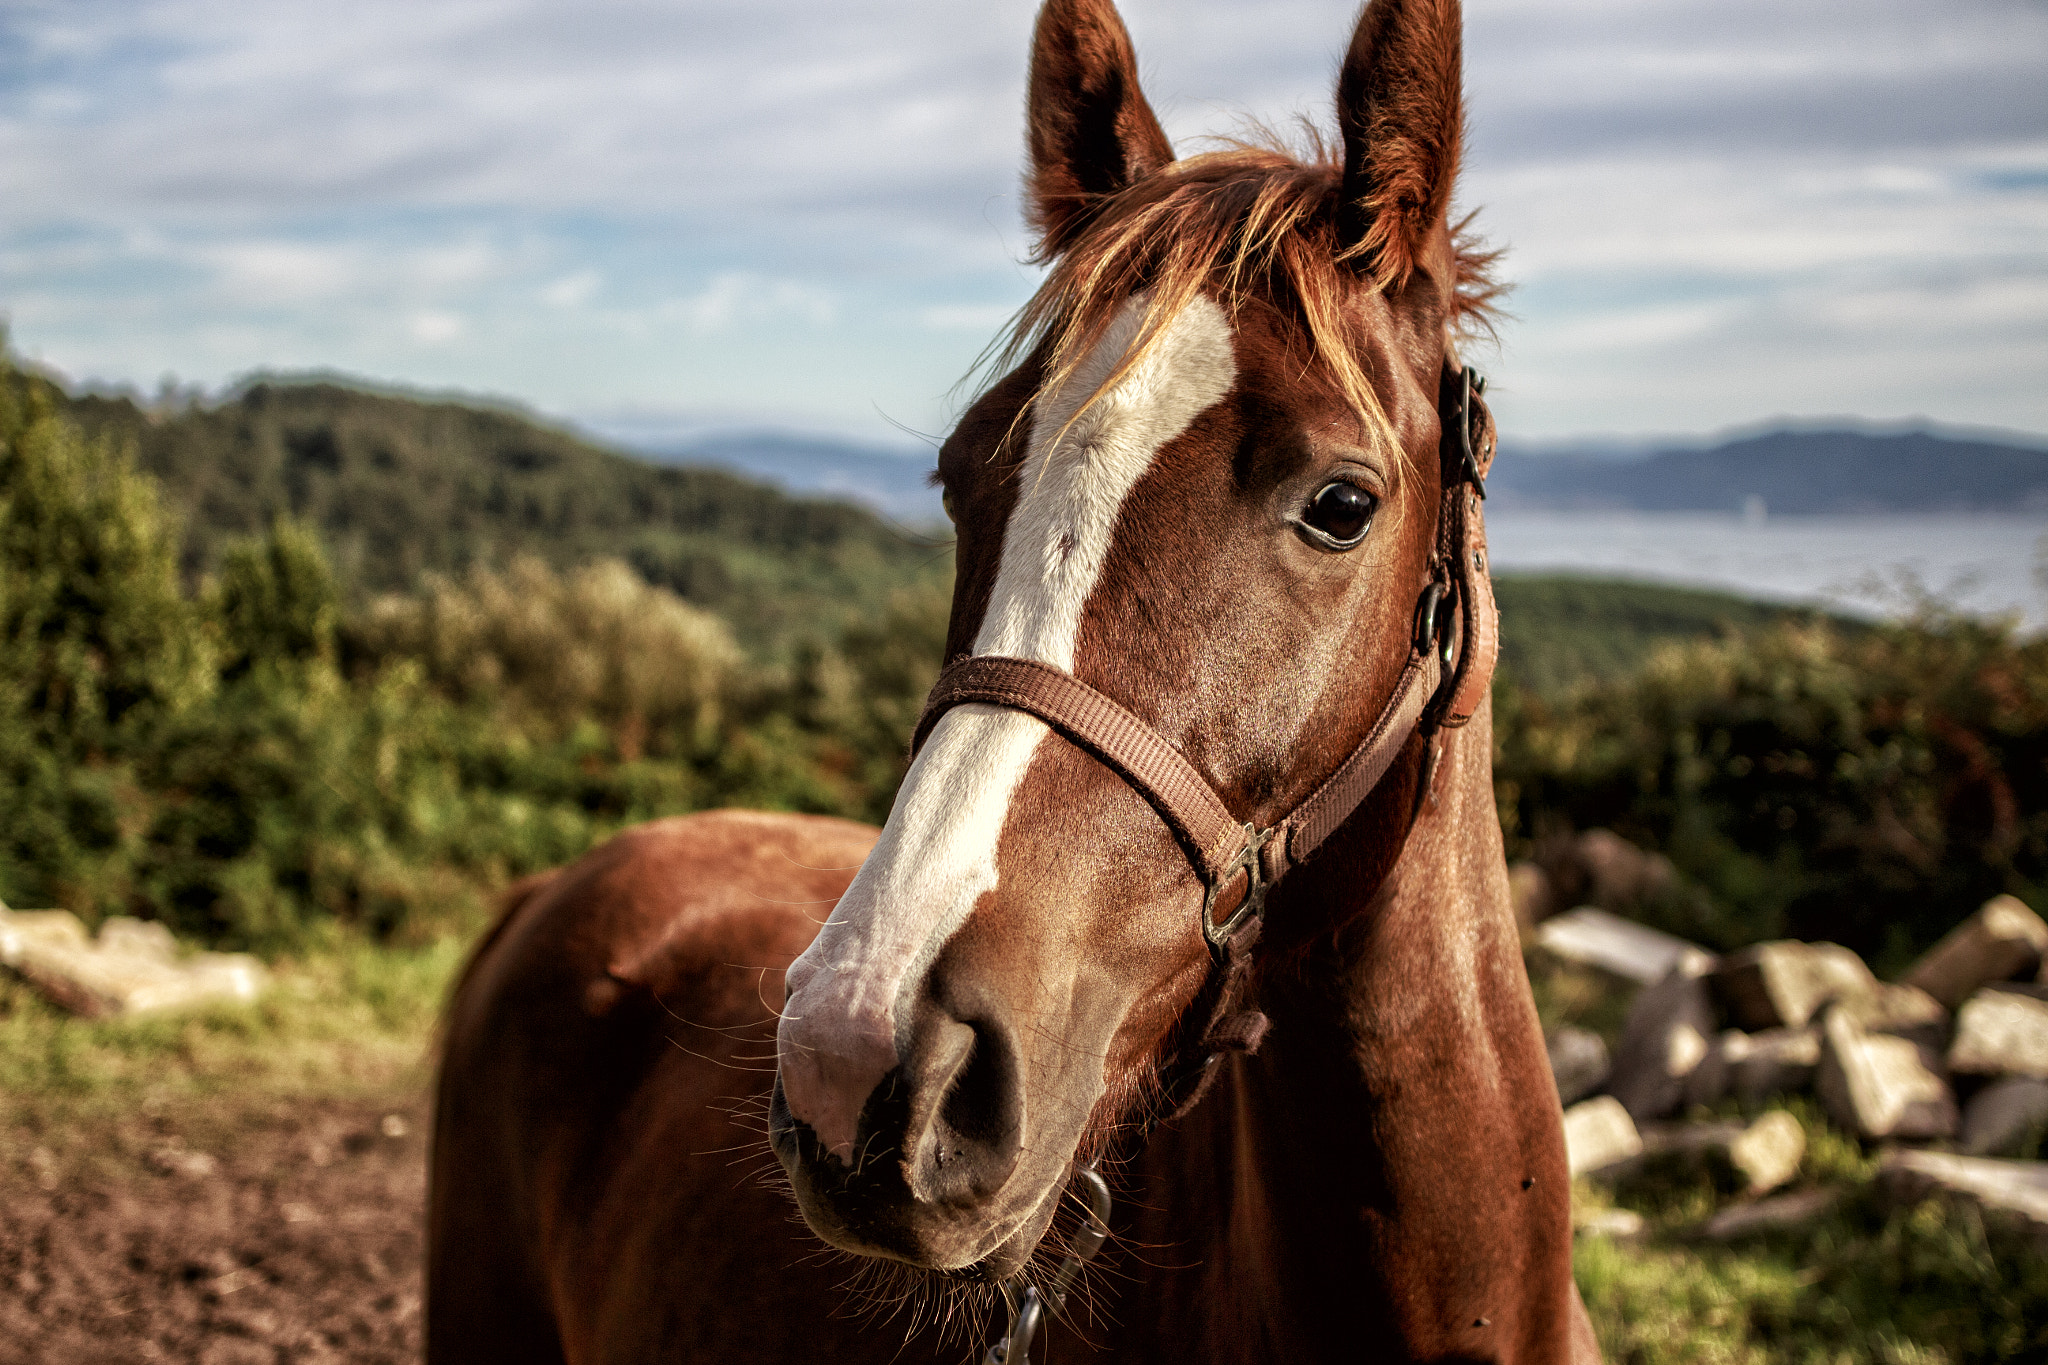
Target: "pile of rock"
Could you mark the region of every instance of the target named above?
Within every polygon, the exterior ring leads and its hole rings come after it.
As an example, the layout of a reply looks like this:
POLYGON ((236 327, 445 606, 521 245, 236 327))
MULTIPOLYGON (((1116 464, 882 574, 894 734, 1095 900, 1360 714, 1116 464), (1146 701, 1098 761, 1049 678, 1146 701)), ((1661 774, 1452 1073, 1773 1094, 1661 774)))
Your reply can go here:
MULTIPOLYGON (((1897 982, 1880 982, 1856 954, 1836 944, 1783 941, 1758 944, 1723 957, 1590 905, 1542 919, 1530 926, 1531 956, 1597 974, 1636 991, 1612 1058, 1598 1035, 1564 1028, 1548 1040, 1575 1173, 1627 1169, 1662 1150, 1697 1148, 1729 1166, 1739 1145, 1768 1146, 1739 1125, 1667 1125, 1672 1115, 1733 1096, 1752 1107, 1774 1096, 1813 1093, 1838 1126, 1870 1142, 1950 1145, 1968 1158, 2010 1154, 2048 1123, 2048 924, 2017 899, 2001 895, 1985 905, 1926 954, 1897 982)), ((2039 1231, 2048 1238, 2048 1168, 2039 1163, 1991 1162, 1992 1167, 2024 1167, 2008 1182, 2022 1205, 2041 1212, 2039 1231)), ((1941 1162, 1903 1166, 1887 1187, 1920 1190, 1965 1168, 1941 1162)), ((1791 1178, 1799 1162, 1795 1152, 1788 1165, 1764 1163, 1748 1179, 1743 1192, 1753 1197, 1791 1178)), ((1950 1184, 1976 1201, 1999 1180, 1973 1166, 1950 1184)), ((1778 1152, 1790 1151, 1787 1114, 1766 1114, 1756 1127, 1777 1118, 1778 1152)))
POLYGON ((253 1000, 260 992, 267 977, 260 963, 248 954, 181 953, 173 936, 163 924, 120 917, 106 919, 95 939, 76 916, 62 910, 12 911, 0 905, 0 964, 58 1007, 88 1017, 141 1013, 217 1000, 253 1000))

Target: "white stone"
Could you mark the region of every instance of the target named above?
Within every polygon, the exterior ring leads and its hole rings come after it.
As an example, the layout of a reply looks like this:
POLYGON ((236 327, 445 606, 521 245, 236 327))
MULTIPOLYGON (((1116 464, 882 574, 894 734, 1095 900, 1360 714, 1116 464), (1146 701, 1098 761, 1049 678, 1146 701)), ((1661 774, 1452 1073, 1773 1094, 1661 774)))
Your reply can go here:
POLYGON ((1640 1155, 1643 1149, 1641 1136, 1626 1110, 1612 1096, 1599 1096, 1573 1106, 1564 1112, 1563 1121, 1570 1173, 1574 1176, 1603 1169, 1640 1155))
POLYGON ((1949 1050, 1948 1065, 1952 1071, 1968 1074, 2026 1076, 2048 1080, 2048 1003, 2020 993, 1986 989, 1969 998, 1958 1012, 1954 1039, 1949 1050))
POLYGON ((2048 1124, 2048 1081, 2030 1077, 2009 1077, 1991 1083, 1971 1098, 1963 1107, 1960 1140, 1961 1148, 1966 1154, 1984 1156, 2011 1155, 2033 1133, 2048 1124))
POLYGON ((2006 1160, 1900 1149, 1886 1153, 1879 1163, 1879 1186, 1894 1204, 1909 1204, 1931 1196, 1942 1196, 1975 1205, 1988 1222, 2028 1234, 2043 1251, 2048 1253, 2048 1162, 2006 1160))
POLYGON ((1707 1056, 1715 1018, 1701 973, 1712 959, 1682 958, 1660 982, 1641 992, 1631 1004, 1607 1088, 1638 1123, 1666 1116, 1682 1104, 1690 1075, 1707 1056))
POLYGON ((1724 957, 1712 975, 1715 991, 1732 1024, 1750 1031, 1806 1025, 1823 1004, 1835 999, 1876 992, 1878 982, 1855 952, 1836 944, 1783 940, 1756 944, 1724 957))
POLYGON ((1637 986, 1650 986, 1662 980, 1680 963, 1699 964, 1695 975, 1711 967, 1713 956, 1698 946, 1590 905, 1550 917, 1536 928, 1535 945, 1563 962, 1605 972, 1637 986))
POLYGON ((1567 1107, 1598 1090, 1607 1081, 1610 1070, 1609 1049, 1599 1035, 1583 1029, 1564 1027, 1547 1041, 1547 1052, 1561 1104, 1567 1107))
POLYGON ((2016 897, 2001 895, 1987 902, 1922 956, 1902 979, 1925 990, 1952 1010, 1986 984, 2048 971, 2048 924, 2016 897))
POLYGON ((1813 1085, 1820 1059, 1821 1046, 1819 1029, 1811 1026, 1799 1029, 1773 1029, 1749 1035, 1744 1055, 1732 1063, 1731 1090, 1743 1103, 1754 1104, 1773 1095, 1804 1092, 1813 1085))
POLYGON ((1807 1149, 1804 1131, 1791 1115, 1774 1109, 1748 1124, 1735 1120, 1655 1125, 1640 1130, 1645 1159, 1673 1159, 1712 1170, 1718 1179, 1739 1184, 1747 1196, 1761 1195, 1788 1182, 1795 1177, 1807 1149))
POLYGON ((1711 1107, 1731 1092, 1736 1067, 1752 1050, 1751 1035, 1738 1030, 1725 1030, 1708 1041, 1706 1054, 1686 1078, 1683 1094, 1683 1105, 1711 1107))
POLYGON ((1781 1110, 1773 1110, 1762 1115, 1728 1145, 1729 1163, 1748 1180, 1748 1193, 1762 1194, 1790 1182, 1796 1175, 1806 1153, 1806 1140, 1803 1128, 1792 1115, 1781 1110))
POLYGON ((1936 1059, 1912 1039, 1865 1032, 1850 1011, 1834 1007, 1825 1014, 1816 1089, 1836 1123, 1869 1140, 1885 1138, 1920 1139, 1947 1137, 1955 1132, 1958 1116, 1953 1096, 1937 1069, 1936 1059))
POLYGON ((1717 1213, 1700 1228, 1699 1235, 1710 1240, 1730 1240, 1760 1232, 1805 1224, 1826 1213, 1841 1198, 1841 1191, 1830 1188, 1817 1188, 1734 1205, 1717 1213))
POLYGON ((255 958, 242 954, 199 953, 180 960, 175 941, 164 926, 118 917, 109 920, 96 943, 73 915, 62 911, 0 911, 0 962, 61 1008, 87 1016, 140 1013, 216 1000, 253 1000, 261 991, 266 974, 255 958))
POLYGON ((1647 1223, 1642 1215, 1631 1210, 1616 1208, 1599 1208, 1574 1213, 1574 1230, 1578 1235, 1622 1239, 1632 1238, 1643 1234, 1647 1223))

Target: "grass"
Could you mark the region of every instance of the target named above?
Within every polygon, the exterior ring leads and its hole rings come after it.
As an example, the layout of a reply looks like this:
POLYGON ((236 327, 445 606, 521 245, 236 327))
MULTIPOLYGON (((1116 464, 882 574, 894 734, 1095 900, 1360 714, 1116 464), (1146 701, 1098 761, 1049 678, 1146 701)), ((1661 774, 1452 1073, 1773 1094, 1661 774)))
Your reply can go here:
MULTIPOLYGON (((1639 1238, 1585 1237, 1575 1247, 1576 1275, 1609 1360, 1617 1365, 1950 1365, 2048 1360, 2048 1258, 1964 1210, 1934 1202, 1892 1211, 1877 1198, 1874 1154, 1830 1126, 1812 1101, 1783 1101, 1805 1128, 1809 1146, 1795 1188, 1839 1187, 1842 1200, 1811 1222, 1722 1245, 1699 1239, 1697 1228, 1728 1199, 1707 1170, 1660 1163, 1611 1186, 1580 1180, 1574 1199, 1583 1206, 1627 1208, 1647 1220, 1639 1238)), ((273 963, 273 987, 258 1001, 127 1020, 78 1021, 53 1010, 16 981, 0 978, 0 1144, 47 1181, 93 1164, 133 1160, 133 1116, 176 1116, 180 1131, 226 1143, 250 1116, 325 1098, 406 1101, 430 1079, 435 1021, 468 946, 454 937, 412 949, 339 937, 317 951, 273 963)), ((1611 1028, 1591 984, 1540 978, 1547 1014, 1611 1028)), ((1747 1116, 1731 1102, 1714 1117, 1747 1116)))
MULTIPOLYGON (((1707 1171, 1656 1164, 1608 1188, 1582 1179, 1574 1189, 1581 1206, 1618 1206, 1643 1215, 1647 1229, 1638 1239, 1582 1238, 1574 1253, 1578 1282, 1609 1360, 1620 1365, 1972 1365, 2048 1360, 2048 1256, 2016 1235, 1986 1225, 1974 1209, 1932 1200, 1907 1208, 1887 1208, 1874 1183, 1877 1159, 1856 1140, 1832 1128, 1809 1099, 1780 1102, 1802 1122, 1809 1146, 1794 1188, 1833 1187, 1842 1192, 1834 1207, 1806 1222, 1722 1244, 1701 1240, 1698 1227, 1725 1201, 1707 1171)), ((1716 1117, 1741 1113, 1731 1105, 1716 1117)))
POLYGON ((449 938, 416 948, 379 947, 357 938, 338 938, 322 950, 272 964, 272 985, 258 1000, 124 1019, 80 1020, 54 1009, 16 979, 0 973, 0 1132, 78 1147, 101 1125, 137 1111, 212 1111, 220 1122, 247 1108, 312 1097, 368 1097, 417 1091, 431 1072, 431 1045, 439 1010, 466 953, 466 942, 449 938))

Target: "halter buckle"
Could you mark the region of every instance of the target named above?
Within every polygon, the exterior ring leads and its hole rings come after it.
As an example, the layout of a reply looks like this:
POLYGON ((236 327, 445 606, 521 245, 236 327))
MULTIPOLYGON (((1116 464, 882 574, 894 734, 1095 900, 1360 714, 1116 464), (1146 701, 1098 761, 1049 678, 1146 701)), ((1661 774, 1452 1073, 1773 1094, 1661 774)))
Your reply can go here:
POLYGON ((1461 367, 1454 411, 1449 424, 1456 428, 1455 445, 1449 429, 1443 433, 1447 454, 1455 452, 1455 458, 1446 461, 1457 479, 1470 483, 1482 501, 1487 496, 1484 477, 1472 441, 1472 399, 1485 391, 1486 379, 1470 367, 1461 367))
POLYGON ((1274 834, 1277 827, 1260 831, 1252 823, 1244 824, 1245 842, 1207 887, 1202 914, 1202 926, 1206 943, 1215 962, 1220 965, 1227 961, 1230 944, 1246 923, 1262 914, 1264 898, 1269 884, 1263 874, 1261 851, 1274 834), (1243 900, 1220 925, 1214 919, 1214 907, 1221 890, 1232 882, 1240 870, 1246 874, 1247 888, 1243 900))

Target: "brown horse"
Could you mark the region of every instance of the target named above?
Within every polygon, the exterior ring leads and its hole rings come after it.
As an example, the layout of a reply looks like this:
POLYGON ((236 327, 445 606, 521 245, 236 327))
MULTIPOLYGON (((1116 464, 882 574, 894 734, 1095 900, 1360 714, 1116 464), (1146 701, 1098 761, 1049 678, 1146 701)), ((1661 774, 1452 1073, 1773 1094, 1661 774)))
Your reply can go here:
POLYGON ((1339 149, 1300 156, 1253 144, 1179 161, 1139 90, 1130 41, 1109 0, 1048 0, 1038 22, 1030 75, 1030 203, 1050 277, 1017 328, 1010 372, 985 391, 938 461, 959 544, 948 659, 893 812, 881 832, 826 819, 727 812, 649 824, 520 889, 459 987, 449 1019, 433 1149, 428 1346, 435 1362, 899 1361, 973 1357, 1040 1288, 1055 1320, 1019 1346, 1052 1361, 1593 1360, 1599 1355, 1571 1279, 1568 1181, 1557 1106, 1510 912, 1490 778, 1491 602, 1478 509, 1492 432, 1453 344, 1487 302, 1485 264, 1448 221, 1462 128, 1457 0, 1370 0, 1338 82, 1339 149), (1099 1168, 1116 1192, 1108 1249, 1063 1304, 1044 1274, 1083 1239, 1073 1191, 1099 1168))

